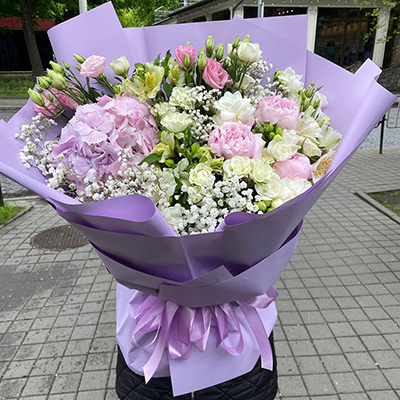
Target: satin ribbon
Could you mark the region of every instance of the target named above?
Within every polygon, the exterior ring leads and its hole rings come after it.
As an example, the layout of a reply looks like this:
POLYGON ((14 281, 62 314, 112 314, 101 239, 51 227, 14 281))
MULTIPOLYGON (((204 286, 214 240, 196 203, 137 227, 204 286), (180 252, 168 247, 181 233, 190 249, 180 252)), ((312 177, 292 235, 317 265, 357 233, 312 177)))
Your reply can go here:
POLYGON ((248 299, 213 306, 194 308, 178 305, 147 294, 134 315, 136 324, 132 333, 131 342, 133 346, 143 348, 155 345, 154 349, 149 359, 143 368, 146 383, 152 378, 160 363, 165 349, 171 358, 184 360, 190 357, 193 346, 202 352, 206 349, 213 321, 216 328, 217 344, 222 346, 230 355, 239 355, 243 351, 244 341, 239 320, 236 314, 238 307, 242 311, 256 340, 260 351, 262 368, 273 370, 273 357, 268 335, 256 308, 266 309, 277 297, 279 293, 272 287, 265 294, 248 299))

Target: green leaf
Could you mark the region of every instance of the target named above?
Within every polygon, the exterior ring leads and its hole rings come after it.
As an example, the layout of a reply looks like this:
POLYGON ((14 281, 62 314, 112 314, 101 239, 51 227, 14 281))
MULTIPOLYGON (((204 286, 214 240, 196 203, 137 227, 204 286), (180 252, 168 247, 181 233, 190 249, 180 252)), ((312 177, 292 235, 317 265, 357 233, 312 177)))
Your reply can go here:
POLYGON ((164 91, 168 98, 170 98, 171 95, 173 90, 173 86, 167 82, 165 81, 163 84, 164 91))
POLYGON ((141 161, 138 165, 143 165, 141 164, 146 163, 150 164, 158 161, 161 160, 162 156, 159 154, 151 153, 153 154, 150 154, 141 161))
POLYGON ((158 66, 159 66, 160 62, 160 60, 161 54, 159 53, 157 57, 153 62, 153 65, 158 66))

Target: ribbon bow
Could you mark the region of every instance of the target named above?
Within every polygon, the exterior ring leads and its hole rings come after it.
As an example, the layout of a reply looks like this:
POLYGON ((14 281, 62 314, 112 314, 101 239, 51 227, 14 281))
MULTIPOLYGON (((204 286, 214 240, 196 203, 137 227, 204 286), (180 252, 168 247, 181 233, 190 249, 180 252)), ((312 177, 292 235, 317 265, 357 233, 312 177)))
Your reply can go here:
POLYGON ((151 346, 155 343, 155 347, 149 359, 143 368, 146 383, 150 380, 156 371, 161 360, 165 348, 167 348, 169 355, 172 359, 186 359, 190 356, 193 345, 202 353, 206 348, 213 321, 215 324, 218 337, 218 342, 229 354, 238 355, 243 351, 244 342, 239 320, 235 312, 239 306, 254 335, 260 350, 262 367, 269 370, 273 370, 273 361, 272 352, 267 333, 256 308, 266 309, 278 296, 278 292, 272 287, 264 294, 248 299, 206 307, 193 308, 184 306, 180 306, 168 301, 153 296, 147 295, 135 314, 136 325, 132 333, 131 342, 134 346, 143 348, 151 346), (142 335, 139 339, 135 338, 138 334, 142 335))

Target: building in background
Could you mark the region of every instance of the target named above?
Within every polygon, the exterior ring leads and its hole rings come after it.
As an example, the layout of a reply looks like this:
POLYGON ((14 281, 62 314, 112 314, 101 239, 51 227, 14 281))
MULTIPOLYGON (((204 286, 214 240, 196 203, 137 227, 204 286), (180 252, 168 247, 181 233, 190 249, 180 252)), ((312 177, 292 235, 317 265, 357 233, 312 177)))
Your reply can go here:
MULTIPOLYGON (((366 40, 364 39, 372 24, 371 18, 365 10, 359 8, 353 0, 273 0, 264 3, 264 17, 304 14, 308 14, 308 50, 312 51, 353 72, 368 58, 372 59, 379 67, 393 67, 399 81, 400 57, 395 56, 400 52, 400 40, 395 40, 395 46, 391 45, 385 59, 386 42, 382 39, 386 37, 389 25, 390 9, 381 2, 376 1, 376 7, 381 9, 376 31, 366 40)), ((192 22, 226 20, 236 16, 243 18, 257 18, 257 0, 201 0, 196 2, 187 2, 180 8, 170 13, 156 24, 172 24, 192 22)))
MULTIPOLYGON (((22 22, 20 18, 14 17, 4 17, 0 19, 0 71, 31 71, 31 67, 22 28, 22 22)), ((36 38, 43 65, 46 67, 53 56, 51 45, 46 31, 55 25, 55 20, 51 19, 45 20, 41 19, 37 19, 35 25, 36 38)))

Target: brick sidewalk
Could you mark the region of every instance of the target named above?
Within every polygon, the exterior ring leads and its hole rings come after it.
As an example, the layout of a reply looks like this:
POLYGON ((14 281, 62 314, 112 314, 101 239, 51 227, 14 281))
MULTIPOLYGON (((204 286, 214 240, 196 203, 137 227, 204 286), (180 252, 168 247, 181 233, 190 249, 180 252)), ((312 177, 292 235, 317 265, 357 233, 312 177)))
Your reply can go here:
MULTIPOLYGON (((307 216, 298 249, 277 285, 280 295, 278 301, 279 321, 274 331, 279 365, 280 400, 385 400, 400 399, 400 246, 400 226, 353 194, 357 191, 375 191, 400 188, 400 148, 385 149, 385 155, 378 155, 376 150, 360 150, 336 181, 307 216)), ((0 230, 0 399, 61 400, 116 400, 114 392, 115 366, 115 285, 90 246, 59 252, 37 250, 30 247, 30 240, 38 231, 64 223, 44 201, 32 200, 34 207, 30 212, 0 230)))

